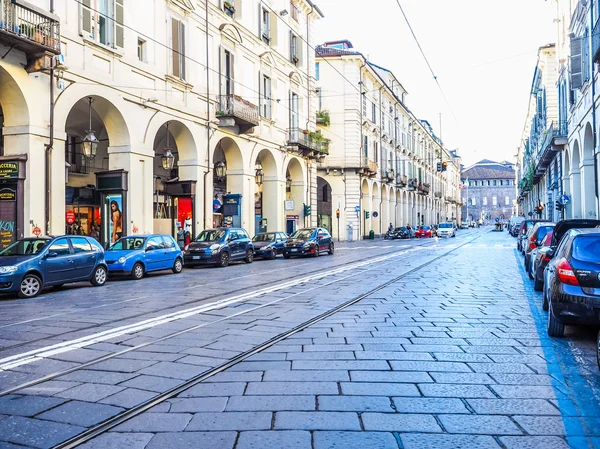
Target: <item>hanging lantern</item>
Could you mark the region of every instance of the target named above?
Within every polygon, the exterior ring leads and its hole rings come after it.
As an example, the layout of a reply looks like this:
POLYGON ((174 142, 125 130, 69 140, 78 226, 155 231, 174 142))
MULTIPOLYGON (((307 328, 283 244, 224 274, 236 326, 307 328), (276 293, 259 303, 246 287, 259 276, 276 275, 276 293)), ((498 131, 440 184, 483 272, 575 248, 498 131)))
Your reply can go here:
POLYGON ((88 97, 89 107, 89 128, 86 132, 86 136, 84 138, 82 142, 82 150, 85 157, 89 159, 93 159, 96 155, 97 150, 99 141, 95 135, 95 133, 92 129, 92 110, 91 106, 93 101, 93 97, 88 97))
POLYGON ((214 172, 218 180, 219 179, 223 180, 226 176, 227 169, 226 165, 224 161, 218 161, 217 163, 216 161, 214 168, 214 172))
POLYGON ((163 154, 161 157, 161 161, 163 169, 168 170, 172 170, 174 167, 175 158, 170 147, 170 142, 169 121, 166 124, 167 131, 166 138, 166 146, 163 150, 163 154))
POLYGON ((262 171, 262 166, 259 164, 257 164, 255 168, 255 178, 256 184, 260 186, 261 185, 263 184, 264 176, 263 169, 262 171))
POLYGON ((287 191, 291 191, 292 185, 292 179, 290 175, 289 174, 286 178, 286 189, 287 191))

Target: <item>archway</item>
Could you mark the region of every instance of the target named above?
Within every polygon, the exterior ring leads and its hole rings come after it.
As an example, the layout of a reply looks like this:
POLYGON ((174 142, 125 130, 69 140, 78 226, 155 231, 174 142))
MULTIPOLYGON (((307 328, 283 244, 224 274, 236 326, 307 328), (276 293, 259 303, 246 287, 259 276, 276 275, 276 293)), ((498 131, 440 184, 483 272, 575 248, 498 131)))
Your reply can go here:
MULTIPOLYGON (((329 230, 335 238, 339 237, 338 229, 333 230, 334 214, 334 209, 332 199, 332 189, 330 184, 322 177, 317 177, 317 215, 318 225, 323 227, 329 230)), ((340 220, 339 219, 335 219, 336 223, 340 220)))
POLYGON ((289 235, 298 227, 306 227, 310 226, 310 214, 307 214, 308 202, 306 198, 306 184, 304 170, 298 159, 292 158, 289 162, 286 169, 286 200, 291 201, 290 206, 286 212, 286 231, 289 235))
POLYGON ((574 144, 572 156, 570 176, 571 178, 571 192, 573 192, 571 206, 571 218, 582 218, 582 204, 581 179, 580 168, 581 160, 580 155, 579 142, 576 140, 574 144))
MULTIPOLYGON (((65 127, 66 138, 64 146, 64 161, 66 161, 67 174, 65 193, 63 200, 66 212, 63 216, 63 233, 89 235, 101 240, 105 244, 115 242, 120 236, 128 234, 127 226, 129 222, 127 208, 126 190, 121 190, 101 196, 96 190, 96 173, 111 169, 111 158, 119 158, 122 154, 118 150, 114 156, 109 156, 111 147, 129 147, 129 132, 123 116, 115 106, 103 97, 90 96, 79 99, 71 108, 66 118, 65 127), (90 156, 84 153, 83 142, 92 132, 98 142, 95 154, 90 156)), ((61 149, 56 145, 52 152, 57 152, 61 149)), ((53 168, 53 176, 59 174, 53 168)))
POLYGON ((373 203, 370 188, 369 183, 367 179, 363 179, 361 186, 361 210, 363 226, 362 225, 363 233, 363 238, 368 236, 369 233, 372 228, 372 207, 373 203))
POLYGON ((372 228, 376 235, 382 233, 382 223, 381 219, 382 201, 381 191, 377 182, 374 182, 372 188, 372 194, 373 202, 372 206, 373 210, 371 224, 372 228))
POLYGON ((244 189, 244 167, 242 154, 236 142, 232 139, 228 137, 223 137, 216 145, 213 155, 214 166, 213 175, 213 227, 242 227, 243 218, 245 212, 242 208, 242 197, 244 189))
POLYGON ((276 162, 273 155, 269 150, 264 149, 259 152, 254 162, 255 175, 254 190, 254 197, 255 233, 271 231, 281 231, 282 222, 279 218, 279 211, 282 200, 280 193, 280 181, 277 176, 278 170, 276 162))
POLYGON ((582 207, 582 218, 590 218, 595 219, 597 216, 597 206, 595 185, 594 162, 594 151, 593 134, 591 125, 588 123, 585 130, 583 151, 580 168, 582 189, 581 191, 582 207))
POLYGON ((384 234, 387 230, 391 222, 389 210, 390 208, 390 197, 387 186, 383 183, 381 194, 381 227, 379 232, 384 234))
POLYGON ((195 194, 197 175, 195 168, 190 161, 195 161, 197 151, 194 139, 190 131, 186 125, 178 121, 166 121, 159 126, 155 133, 153 144, 153 232, 173 235, 181 248, 188 244, 196 233, 197 214, 195 202, 195 194))

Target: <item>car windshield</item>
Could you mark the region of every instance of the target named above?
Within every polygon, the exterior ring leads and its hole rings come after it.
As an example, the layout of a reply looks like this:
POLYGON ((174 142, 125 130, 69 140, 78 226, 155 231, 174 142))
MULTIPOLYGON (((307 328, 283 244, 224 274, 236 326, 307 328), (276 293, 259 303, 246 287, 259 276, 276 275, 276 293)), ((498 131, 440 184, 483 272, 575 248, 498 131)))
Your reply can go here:
POLYGON ((550 230, 543 239, 542 242, 542 246, 550 246, 552 238, 553 232, 554 231, 550 230))
POLYGON ((405 231, 408 229, 405 227, 399 227, 394 230, 396 231, 405 231))
POLYGON ((47 245, 50 240, 46 239, 24 239, 13 243, 9 246, 0 252, 0 256, 16 256, 33 255, 37 254, 47 245))
POLYGON ((573 258, 583 262, 589 262, 597 264, 600 264, 600 235, 594 235, 590 236, 580 236, 575 239, 573 243, 573 258))
POLYGON ((144 237, 123 237, 115 242, 107 251, 130 251, 139 250, 143 249, 144 243, 147 239, 144 237))
POLYGON ((296 231, 291 235, 292 240, 293 239, 306 239, 310 238, 314 231, 315 230, 309 229, 301 229, 296 231))
POLYGON ((426 231, 429 230, 430 230, 430 226, 422 226, 418 229, 426 231))
POLYGON ((441 223, 439 226, 439 228, 452 228, 452 224, 448 223, 441 223))
POLYGON ((223 237, 227 231, 220 229, 216 229, 214 230, 204 230, 198 235, 194 241, 199 242, 216 242, 220 241, 223 237))
POLYGON ((253 239, 251 239, 255 242, 269 242, 275 240, 275 234, 273 233, 264 233, 266 234, 261 234, 255 235, 253 239))

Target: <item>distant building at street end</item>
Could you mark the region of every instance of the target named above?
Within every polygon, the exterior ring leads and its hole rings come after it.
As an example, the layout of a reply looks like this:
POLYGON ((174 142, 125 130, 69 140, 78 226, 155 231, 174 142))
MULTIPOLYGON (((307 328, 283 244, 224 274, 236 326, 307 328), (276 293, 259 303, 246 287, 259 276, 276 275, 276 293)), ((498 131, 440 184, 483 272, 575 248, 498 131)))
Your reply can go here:
POLYGON ((463 221, 467 221, 505 219, 509 219, 516 211, 515 169, 513 164, 507 161, 499 162, 484 159, 467 168, 463 169, 461 176, 463 187, 461 191, 463 221))

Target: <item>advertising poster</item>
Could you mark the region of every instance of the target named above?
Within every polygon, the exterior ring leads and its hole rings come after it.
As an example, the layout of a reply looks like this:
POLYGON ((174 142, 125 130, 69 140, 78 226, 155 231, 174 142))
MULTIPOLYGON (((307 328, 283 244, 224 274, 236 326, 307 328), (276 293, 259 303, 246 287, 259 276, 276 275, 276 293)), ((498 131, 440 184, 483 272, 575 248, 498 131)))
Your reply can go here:
POLYGON ((122 201, 122 195, 118 194, 106 195, 106 202, 107 202, 110 220, 108 223, 109 228, 108 231, 108 240, 110 245, 123 236, 123 230, 122 201))

